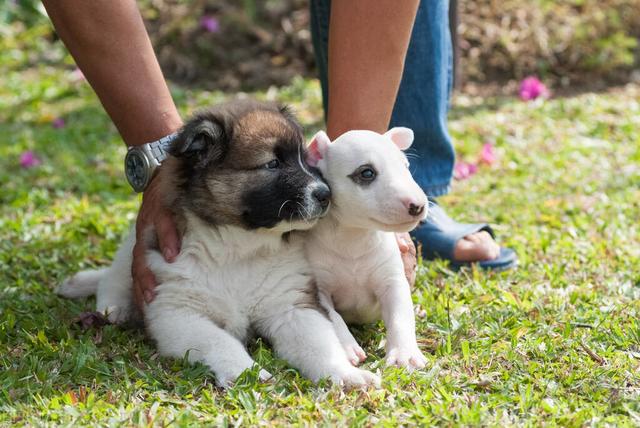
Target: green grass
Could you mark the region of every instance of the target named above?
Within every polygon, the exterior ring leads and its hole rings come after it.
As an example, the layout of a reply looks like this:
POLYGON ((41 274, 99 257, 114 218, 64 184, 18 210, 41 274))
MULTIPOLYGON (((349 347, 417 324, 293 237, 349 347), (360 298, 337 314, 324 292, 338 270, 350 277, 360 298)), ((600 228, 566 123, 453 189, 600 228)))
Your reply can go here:
MULTIPOLYGON (((411 374, 382 366, 381 325, 357 327, 356 335, 370 356, 364 365, 383 374, 383 390, 345 393, 329 385, 313 385, 273 356, 269 347, 259 342, 250 348, 258 362, 276 376, 274 383, 258 384, 250 372, 227 392, 216 389, 206 368, 158 357, 152 343, 140 332, 108 326, 83 332, 73 319, 93 306, 93 301, 63 301, 52 292, 58 282, 80 269, 107 264, 135 215, 139 200, 126 185, 121 169, 124 146, 86 83, 74 83, 68 72, 74 68, 59 44, 45 42, 41 26, 25 31, 10 31, 0 39, 0 392, 0 425, 192 425, 200 423, 234 425, 283 424, 358 425, 599 425, 640 425, 640 105, 640 85, 533 104, 512 99, 484 100, 458 96, 454 102, 451 127, 461 157, 473 159, 485 140, 494 141, 501 159, 492 167, 484 167, 469 180, 454 183, 452 194, 441 201, 457 219, 494 223, 501 242, 516 249, 522 265, 516 270, 494 275, 468 270, 454 275, 442 262, 421 264, 414 296, 419 341, 429 360, 426 370, 411 374), (24 150, 34 150, 44 161, 38 168, 22 169, 17 158, 24 150), (53 129, 50 119, 60 116, 66 120, 65 128, 53 129)), ((321 125, 321 104, 317 82, 299 80, 288 87, 256 95, 292 102, 309 134, 321 125)), ((225 98, 228 94, 172 87, 175 98, 184 113, 225 98)))

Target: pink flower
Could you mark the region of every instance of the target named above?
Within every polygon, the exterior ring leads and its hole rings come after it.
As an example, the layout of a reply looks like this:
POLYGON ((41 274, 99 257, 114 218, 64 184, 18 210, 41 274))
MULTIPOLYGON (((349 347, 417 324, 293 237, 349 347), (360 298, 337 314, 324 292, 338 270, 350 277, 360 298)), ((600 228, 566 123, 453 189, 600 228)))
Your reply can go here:
POLYGON ((495 153, 493 144, 489 143, 485 143, 482 148, 480 153, 478 162, 483 163, 487 165, 491 165, 496 162, 497 158, 495 153))
POLYGON ((470 163, 462 161, 456 163, 454 167, 454 175, 455 179, 459 180, 463 180, 467 179, 473 175, 477 172, 477 165, 473 163, 470 163))
POLYGON ((63 118, 59 117, 57 118, 55 118, 52 122, 52 126, 57 129, 63 128, 65 126, 65 122, 63 118))
POLYGON ((74 82, 80 82, 86 80, 86 79, 82 71, 77 67, 70 73, 71 80, 74 82))
POLYGON ((533 100, 539 97, 545 98, 549 96, 549 92, 547 88, 537 77, 533 76, 529 76, 522 81, 520 85, 519 94, 521 100, 526 101, 533 100))
POLYGON ((201 28, 202 28, 206 31, 211 33, 215 33, 219 32, 220 28, 219 22, 217 18, 213 16, 209 15, 206 15, 201 18, 200 23, 201 28))
POLYGON ((21 167, 26 169, 31 168, 37 166, 41 164, 41 160, 37 157, 33 151, 25 151, 27 152, 23 152, 20 156, 20 163, 21 167))

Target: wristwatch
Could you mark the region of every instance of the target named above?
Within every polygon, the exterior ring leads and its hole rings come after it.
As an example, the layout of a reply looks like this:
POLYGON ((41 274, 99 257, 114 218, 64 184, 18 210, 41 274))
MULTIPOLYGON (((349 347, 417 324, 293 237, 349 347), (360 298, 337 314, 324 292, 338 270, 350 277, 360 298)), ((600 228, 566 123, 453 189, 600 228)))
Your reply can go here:
POLYGON ((137 193, 144 191, 153 176, 155 170, 167 156, 167 152, 171 144, 176 138, 178 134, 174 133, 156 141, 138 146, 131 146, 128 150, 124 162, 125 175, 129 183, 137 193))

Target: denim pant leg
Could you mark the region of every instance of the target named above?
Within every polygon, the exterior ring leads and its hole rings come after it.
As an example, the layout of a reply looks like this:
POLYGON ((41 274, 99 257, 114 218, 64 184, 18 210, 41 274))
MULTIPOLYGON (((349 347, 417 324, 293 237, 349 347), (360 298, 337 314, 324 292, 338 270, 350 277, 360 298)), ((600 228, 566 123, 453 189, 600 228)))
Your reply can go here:
MULTIPOLYGON (((430 197, 436 197, 448 193, 455 158, 454 151, 447 129, 447 115, 452 79, 452 51, 448 17, 449 0, 421 0, 416 17, 400 86, 393 111, 390 126, 405 126, 413 129, 415 136, 414 145, 409 149, 412 175, 430 197)), ((330 10, 330 0, 311 0, 311 29, 315 54, 323 93, 323 101, 326 115, 328 92, 327 72, 328 56, 328 37, 330 10)))

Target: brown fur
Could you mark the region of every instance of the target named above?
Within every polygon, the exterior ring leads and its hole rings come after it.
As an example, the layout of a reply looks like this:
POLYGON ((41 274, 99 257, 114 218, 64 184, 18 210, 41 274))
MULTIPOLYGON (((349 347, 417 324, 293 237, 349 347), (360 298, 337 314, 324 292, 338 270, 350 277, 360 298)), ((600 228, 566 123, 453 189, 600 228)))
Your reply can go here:
POLYGON ((181 228, 185 226, 183 218, 185 211, 191 211, 211 224, 227 224, 241 226, 243 210, 242 197, 249 187, 269 172, 257 168, 274 157, 274 147, 278 141, 302 141, 301 129, 289 111, 272 103, 261 103, 253 101, 233 101, 196 114, 193 119, 185 124, 171 150, 171 155, 160 170, 161 185, 166 196, 166 203, 175 213, 181 228), (185 156, 182 152, 202 128, 201 122, 214 124, 221 133, 218 141, 209 142, 211 146, 208 152, 185 156))

